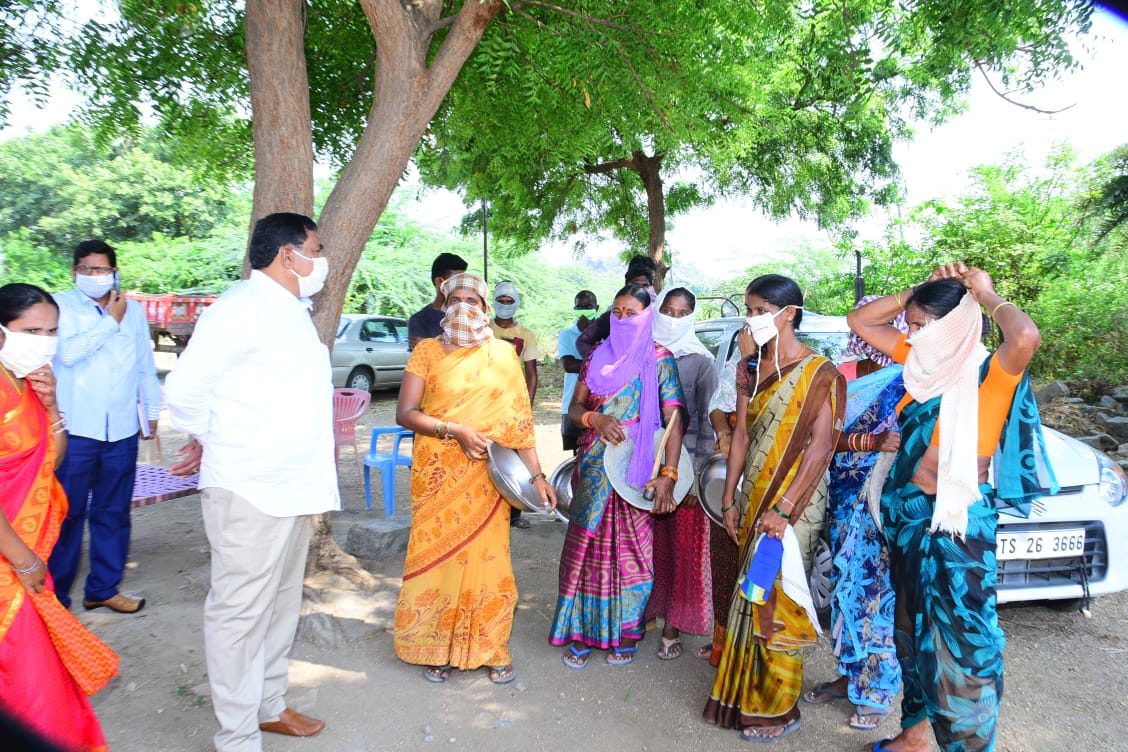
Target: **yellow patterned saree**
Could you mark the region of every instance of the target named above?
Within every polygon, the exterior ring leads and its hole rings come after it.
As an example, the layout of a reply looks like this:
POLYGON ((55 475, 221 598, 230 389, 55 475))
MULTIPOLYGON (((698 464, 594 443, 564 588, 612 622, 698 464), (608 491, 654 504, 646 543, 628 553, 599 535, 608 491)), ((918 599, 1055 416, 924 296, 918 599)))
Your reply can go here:
POLYGON ((749 402, 746 425, 749 438, 743 485, 735 500, 742 510, 738 568, 728 580, 732 593, 726 628, 717 636, 723 643, 716 678, 704 715, 706 720, 723 728, 784 725, 799 717, 797 702, 802 680, 802 648, 814 643, 818 634, 805 609, 785 593, 778 578, 765 604, 756 606, 742 596, 735 584, 736 575, 747 570, 753 556, 756 521, 787 491, 798 508, 807 507, 793 528, 805 550, 825 511, 826 486, 825 473, 833 453, 819 458, 818 482, 803 490, 789 486, 804 457, 814 423, 823 405, 831 405, 834 443, 841 431, 845 406, 845 382, 828 359, 813 355, 782 371, 782 378, 771 377, 749 402))
MULTIPOLYGON (((489 478, 487 460, 470 461, 456 440, 415 435, 411 487, 412 521, 403 581, 396 609, 394 643, 396 655, 407 663, 433 666, 450 665, 465 670, 511 663, 508 646, 517 594, 510 556, 509 506, 489 478)), ((496 338, 476 347, 459 349, 447 355, 438 340, 424 340, 414 350, 406 369, 425 381, 421 407, 424 414, 477 429, 502 446, 518 449, 534 447, 533 415, 523 374, 513 346, 496 338)))

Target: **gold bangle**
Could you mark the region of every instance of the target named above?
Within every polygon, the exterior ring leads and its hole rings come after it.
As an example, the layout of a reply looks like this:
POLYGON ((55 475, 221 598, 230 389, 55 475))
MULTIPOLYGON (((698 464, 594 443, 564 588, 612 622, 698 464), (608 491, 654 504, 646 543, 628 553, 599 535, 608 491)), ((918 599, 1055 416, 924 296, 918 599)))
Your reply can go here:
POLYGON ((894 295, 895 300, 898 304, 898 305, 901 310, 905 310, 905 307, 900 298, 900 291, 894 295))
POLYGON ((1014 303, 1007 301, 1003 301, 994 308, 991 313, 991 318, 994 319, 998 310, 1007 305, 1013 306, 1017 308, 1014 303))
POLYGON ((544 472, 539 472, 531 477, 530 480, 531 483, 535 483, 536 480, 541 479, 546 479, 546 476, 544 472))

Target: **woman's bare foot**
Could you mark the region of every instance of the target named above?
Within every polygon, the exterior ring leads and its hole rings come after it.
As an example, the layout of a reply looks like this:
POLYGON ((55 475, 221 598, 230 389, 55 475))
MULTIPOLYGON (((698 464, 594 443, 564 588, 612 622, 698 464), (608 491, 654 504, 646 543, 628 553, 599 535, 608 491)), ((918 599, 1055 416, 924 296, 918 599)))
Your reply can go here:
POLYGON ((928 721, 922 721, 915 725, 904 729, 895 737, 870 744, 865 747, 865 752, 872 752, 876 749, 880 752, 931 752, 931 743, 928 721))

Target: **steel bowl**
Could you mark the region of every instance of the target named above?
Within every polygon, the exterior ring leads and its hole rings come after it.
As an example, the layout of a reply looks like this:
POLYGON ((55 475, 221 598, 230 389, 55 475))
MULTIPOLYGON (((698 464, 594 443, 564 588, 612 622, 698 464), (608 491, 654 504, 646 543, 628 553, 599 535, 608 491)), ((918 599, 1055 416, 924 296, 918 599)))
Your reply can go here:
MULTIPOLYGON (((723 526, 722 499, 727 472, 727 457, 718 451, 704 461, 698 474, 697 481, 698 495, 703 509, 711 521, 718 525, 723 526)), ((743 477, 742 475, 736 487, 739 492, 743 477)))
POLYGON ((551 475, 549 481, 555 491, 557 499, 556 513, 561 520, 568 521, 570 517, 570 511, 574 495, 572 479, 578 460, 576 455, 568 458, 557 467, 551 475))
POLYGON ((498 490, 511 506, 521 510, 544 514, 545 510, 539 494, 531 480, 531 474, 515 449, 502 446, 491 441, 488 446, 488 465, 490 478, 498 490))
MULTIPOLYGON (((604 454, 604 469, 613 488, 623 500, 637 508, 648 512, 652 510, 654 502, 643 497, 642 491, 629 483, 626 478, 627 471, 633 451, 633 442, 629 439, 618 445, 608 445, 604 454)), ((675 483, 673 494, 675 500, 678 504, 692 491, 694 484, 694 471, 691 457, 683 445, 677 468, 679 478, 675 483)), ((661 441, 662 431, 655 431, 653 447, 647 453, 650 465, 661 441)))

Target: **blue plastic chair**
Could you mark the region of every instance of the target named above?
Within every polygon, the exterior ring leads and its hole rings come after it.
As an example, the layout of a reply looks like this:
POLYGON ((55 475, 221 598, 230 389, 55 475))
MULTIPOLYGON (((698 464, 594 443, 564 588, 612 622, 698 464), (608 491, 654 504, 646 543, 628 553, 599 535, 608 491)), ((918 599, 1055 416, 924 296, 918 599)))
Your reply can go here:
POLYGON ((413 432, 398 426, 373 427, 369 451, 363 461, 364 467, 363 473, 365 490, 366 510, 371 510, 371 495, 370 468, 376 467, 381 472, 384 501, 385 517, 391 517, 395 511, 395 483, 397 466, 411 466, 412 460, 411 455, 400 455, 400 443, 405 438, 413 438, 413 432), (392 453, 377 452, 377 440, 380 435, 394 435, 392 453))

